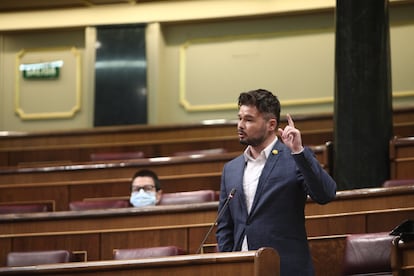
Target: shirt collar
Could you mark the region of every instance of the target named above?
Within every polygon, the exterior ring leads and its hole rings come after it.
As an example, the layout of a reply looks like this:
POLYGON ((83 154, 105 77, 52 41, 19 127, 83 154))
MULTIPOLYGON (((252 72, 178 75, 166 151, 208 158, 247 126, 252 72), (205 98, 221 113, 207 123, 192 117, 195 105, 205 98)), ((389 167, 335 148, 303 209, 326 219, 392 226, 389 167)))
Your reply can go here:
MULTIPOLYGON (((278 138, 276 135, 275 138, 266 148, 261 151, 260 155, 263 156, 267 161, 267 159, 271 152, 274 146, 278 139, 278 138)), ((250 160, 254 160, 250 153, 250 144, 245 150, 243 154, 246 162, 250 160)))

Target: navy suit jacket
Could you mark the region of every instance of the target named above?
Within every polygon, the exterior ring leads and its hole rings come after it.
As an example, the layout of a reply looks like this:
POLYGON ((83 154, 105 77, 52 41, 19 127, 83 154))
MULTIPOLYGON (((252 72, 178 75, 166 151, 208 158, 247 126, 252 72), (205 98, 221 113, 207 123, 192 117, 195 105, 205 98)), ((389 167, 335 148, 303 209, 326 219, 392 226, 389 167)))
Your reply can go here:
POLYGON ((248 214, 243 188, 243 177, 245 165, 245 160, 243 154, 225 164, 222 172, 219 211, 221 209, 231 190, 236 188, 236 193, 219 220, 216 234, 219 251, 240 251, 245 234, 247 235, 249 250, 255 250, 261 247, 272 247, 278 252, 280 259, 281 275, 313 275, 313 265, 309 250, 306 231, 304 209, 308 194, 316 202, 324 204, 334 199, 336 194, 336 183, 322 168, 311 150, 305 147, 302 153, 293 155, 290 150, 278 139, 266 162, 260 177, 250 213, 248 214))

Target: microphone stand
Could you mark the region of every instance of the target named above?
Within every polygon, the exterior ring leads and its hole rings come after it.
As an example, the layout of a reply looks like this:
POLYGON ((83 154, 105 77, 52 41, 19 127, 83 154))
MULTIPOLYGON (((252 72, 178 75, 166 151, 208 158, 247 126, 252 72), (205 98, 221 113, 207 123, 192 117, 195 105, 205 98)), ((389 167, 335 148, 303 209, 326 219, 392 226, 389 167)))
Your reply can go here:
POLYGON ((217 225, 218 221, 221 217, 226 209, 230 201, 233 197, 236 191, 236 190, 234 187, 230 192, 226 200, 216 218, 214 223, 212 224, 204 238, 201 243, 196 253, 198 255, 201 250, 201 249, 205 243, 210 234, 214 227, 215 226, 217 225))

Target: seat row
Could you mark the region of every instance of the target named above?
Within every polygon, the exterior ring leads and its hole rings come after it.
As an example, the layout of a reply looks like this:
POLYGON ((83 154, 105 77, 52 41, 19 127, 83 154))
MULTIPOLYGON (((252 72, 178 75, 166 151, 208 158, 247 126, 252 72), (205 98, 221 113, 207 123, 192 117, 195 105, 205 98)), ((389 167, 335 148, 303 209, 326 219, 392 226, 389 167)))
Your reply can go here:
MULTIPOLYGON (((89 161, 94 158, 100 158, 107 154, 121 152, 128 152, 139 157, 142 152, 148 157, 169 156, 175 152, 197 150, 203 148, 213 148, 222 147, 230 151, 241 151, 241 147, 235 134, 236 126, 236 121, 221 121, 219 122, 206 122, 198 124, 147 126, 121 126, 68 131, 22 132, 4 132, 8 134, 0 136, 0 166, 15 166, 21 164, 29 164, 35 162, 64 162, 68 161, 73 163, 89 161)), ((317 145, 333 139, 333 131, 334 125, 333 114, 310 114, 294 116, 295 124, 302 133, 302 140, 309 145, 317 145)), ((406 136, 413 136, 413 108, 398 109, 393 111, 393 135, 406 136)))
MULTIPOLYGON (((163 193, 159 205, 187 204, 217 201, 219 196, 219 191, 210 190, 200 190, 183 192, 163 193)), ((108 197, 86 198, 82 200, 69 202, 69 210, 74 211, 116 208, 125 208, 132 207, 129 201, 129 196, 121 196, 117 197, 108 197)), ((50 200, 49 201, 35 202, 20 202, 0 203, 0 214, 24 213, 47 212, 55 211, 54 201, 50 200)), ((385 181, 382 186, 385 187, 393 187, 414 185, 414 179, 394 179, 385 181)))
MULTIPOLYGON (((170 193, 163 193, 160 200, 159 205, 164 205, 187 204, 217 201, 218 199, 218 191, 208 190, 199 190, 195 191, 182 192, 170 193)), ((129 201, 129 196, 124 197, 98 198, 87 198, 81 201, 74 201, 69 203, 69 210, 76 211, 102 209, 123 208, 133 207, 132 206, 129 201)), ((54 211, 52 202, 46 202, 32 203, 20 203, 0 204, 0 214, 24 213, 45 212, 54 211)))
MULTIPOLYGON (((5 266, 6 252, 25 251, 66 248, 72 251, 85 252, 90 261, 108 260, 112 258, 111 252, 113 248, 125 248, 173 245, 177 245, 191 253, 196 251, 217 215, 218 202, 209 202, 201 204, 160 206, 145 208, 126 208, 79 212, 57 212, 49 214, 41 213, 12 216, 2 216, 0 243, 5 246, 0 251, 0 259, 5 266)), ((312 256, 318 271, 336 271, 341 267, 346 234, 369 233, 384 231, 389 231, 406 218, 414 219, 414 207, 408 207, 408 203, 413 202, 413 197, 408 194, 408 189, 404 189, 405 193, 383 196, 383 188, 374 190, 375 196, 370 196, 366 189, 360 193, 359 197, 340 200, 331 207, 337 207, 347 205, 356 209, 348 209, 349 213, 337 213, 306 216, 306 223, 312 256), (354 211, 363 207, 365 211, 354 211), (380 209, 374 210, 375 205, 380 209)), ((214 235, 210 235, 207 245, 215 243, 214 235)), ((389 192, 393 192, 407 187, 392 187, 389 192)))
MULTIPOLYGON (((220 179, 223 166, 227 162, 240 154, 240 152, 221 153, 212 152, 201 154, 188 152, 189 155, 160 158, 149 158, 120 161, 103 161, 99 163, 76 164, 64 166, 45 166, 21 168, 11 168, 0 170, 0 203, 44 201, 55 201, 55 211, 68 211, 70 201, 77 201, 92 197, 106 197, 111 196, 116 197, 128 195, 131 188, 131 176, 141 169, 149 169, 157 173, 162 184, 163 193, 179 192, 210 189, 216 191, 220 189, 220 179)), ((330 171, 329 158, 331 150, 330 143, 313 147, 316 156, 325 170, 330 171)))
MULTIPOLYGON (((350 234, 346 236, 342 262, 340 271, 342 275, 381 275, 385 276, 398 275, 402 275, 402 269, 412 269, 406 263, 403 265, 402 258, 403 250, 413 250, 411 240, 402 241, 398 235, 396 237, 394 232, 378 232, 372 233, 350 234)), ((8 252, 7 259, 6 265, 10 267, 42 265, 40 264, 64 263, 76 261, 88 261, 85 259, 81 260, 74 258, 74 254, 66 250, 50 250, 46 251, 8 252)), ((128 260, 159 257, 170 256, 185 255, 189 253, 177 246, 171 245, 167 246, 163 246, 140 248, 113 249, 112 256, 112 260, 128 260)), ((410 225, 413 225, 411 220, 410 225)))
MULTIPOLYGON (((67 250, 47 250, 43 251, 12 252, 7 253, 6 266, 27 266, 57 263, 63 263, 75 261, 81 261, 76 257, 77 253, 71 252, 67 250)), ((113 249, 113 260, 138 259, 143 258, 158 257, 180 255, 184 255, 188 253, 185 250, 176 246, 171 245, 169 246, 165 246, 141 248, 113 249)), ((82 261, 87 261, 85 257, 82 261)))

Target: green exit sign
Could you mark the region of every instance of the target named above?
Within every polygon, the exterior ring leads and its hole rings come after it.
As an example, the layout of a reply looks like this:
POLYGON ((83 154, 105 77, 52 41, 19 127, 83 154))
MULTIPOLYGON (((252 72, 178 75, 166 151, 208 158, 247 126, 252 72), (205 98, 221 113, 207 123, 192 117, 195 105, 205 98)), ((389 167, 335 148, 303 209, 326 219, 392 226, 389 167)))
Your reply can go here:
POLYGON ((21 64, 19 67, 20 71, 22 71, 22 75, 24 79, 55 79, 59 78, 60 70, 60 69, 63 65, 63 61, 53 61, 51 62, 38 63, 26 64, 21 64))

